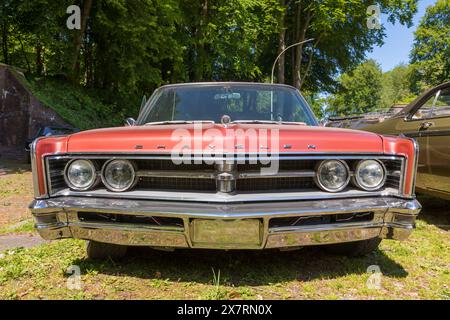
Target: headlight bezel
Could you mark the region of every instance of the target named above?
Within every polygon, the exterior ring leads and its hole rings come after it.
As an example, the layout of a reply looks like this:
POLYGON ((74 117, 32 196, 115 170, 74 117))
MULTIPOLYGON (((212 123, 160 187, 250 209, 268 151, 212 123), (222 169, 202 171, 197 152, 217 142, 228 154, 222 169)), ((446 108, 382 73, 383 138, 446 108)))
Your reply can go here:
POLYGON ((71 159, 66 165, 64 169, 64 178, 65 182, 70 189, 77 191, 86 191, 90 190, 96 186, 99 182, 100 178, 97 173, 98 171, 98 167, 96 163, 88 159, 71 159), (73 183, 70 179, 68 175, 68 172, 71 166, 77 162, 83 162, 87 163, 93 173, 93 176, 89 184, 84 187, 79 187, 74 184, 73 183))
POLYGON ((123 192, 131 190, 137 183, 138 181, 137 171, 137 167, 135 163, 132 161, 125 159, 110 159, 103 164, 101 171, 101 179, 103 184, 109 191, 116 192, 123 192), (112 164, 114 162, 123 162, 129 164, 132 169, 132 178, 127 186, 122 188, 116 188, 111 185, 106 178, 106 176, 105 172, 108 166, 112 164))
POLYGON ((387 170, 385 164, 381 161, 377 159, 362 159, 356 163, 354 172, 352 177, 352 181, 355 186, 365 191, 376 191, 381 189, 385 185, 387 178, 387 170), (360 178, 358 173, 362 164, 369 161, 372 162, 379 164, 382 169, 383 173, 383 178, 379 184, 374 187, 368 187, 361 183, 360 178))
POLYGON ((351 178, 351 174, 350 169, 348 165, 345 161, 337 159, 327 159, 329 160, 324 160, 318 163, 315 170, 314 180, 317 186, 324 191, 332 193, 336 193, 341 191, 345 189, 349 184, 351 178), (341 187, 334 189, 325 186, 319 177, 320 170, 322 166, 329 162, 337 162, 343 165, 346 171, 347 175, 345 182, 341 187))

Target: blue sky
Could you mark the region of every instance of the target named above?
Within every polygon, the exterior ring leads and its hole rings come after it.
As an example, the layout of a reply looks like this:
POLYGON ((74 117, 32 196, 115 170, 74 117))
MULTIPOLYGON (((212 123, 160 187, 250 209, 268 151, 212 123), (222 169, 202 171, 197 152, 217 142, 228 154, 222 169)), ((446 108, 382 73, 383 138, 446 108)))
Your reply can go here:
POLYGON ((427 7, 436 3, 436 0, 418 0, 418 10, 413 19, 413 26, 409 28, 398 23, 394 25, 386 21, 386 17, 382 15, 382 22, 386 29, 386 36, 384 40, 384 45, 380 47, 375 47, 372 52, 368 53, 367 57, 375 60, 380 63, 383 71, 387 71, 390 70, 402 62, 407 63, 409 62, 409 55, 414 39, 414 33, 421 19, 425 13, 427 7))

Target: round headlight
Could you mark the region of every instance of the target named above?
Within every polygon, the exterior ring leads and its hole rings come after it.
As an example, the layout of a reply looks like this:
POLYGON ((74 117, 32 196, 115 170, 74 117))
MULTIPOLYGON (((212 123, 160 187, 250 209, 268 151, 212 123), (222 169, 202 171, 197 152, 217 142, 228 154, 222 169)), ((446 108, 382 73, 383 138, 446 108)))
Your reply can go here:
POLYGON ((64 177, 66 182, 70 188, 79 191, 84 191, 89 189, 95 185, 98 180, 97 178, 95 165, 89 160, 73 160, 66 165, 64 177))
POLYGON ((329 192, 338 192, 344 189, 348 185, 350 178, 349 169, 347 165, 344 161, 336 160, 327 160, 321 162, 318 166, 316 170, 315 183, 323 190, 329 192))
POLYGON ((367 191, 372 191, 380 189, 384 185, 386 178, 386 171, 384 165, 380 162, 376 160, 363 160, 358 163, 356 167, 354 176, 355 184, 361 188, 367 191))
POLYGON ((105 163, 102 170, 102 181, 107 188, 112 191, 118 192, 125 191, 131 189, 135 185, 136 179, 135 169, 134 164, 127 160, 112 160, 105 163))

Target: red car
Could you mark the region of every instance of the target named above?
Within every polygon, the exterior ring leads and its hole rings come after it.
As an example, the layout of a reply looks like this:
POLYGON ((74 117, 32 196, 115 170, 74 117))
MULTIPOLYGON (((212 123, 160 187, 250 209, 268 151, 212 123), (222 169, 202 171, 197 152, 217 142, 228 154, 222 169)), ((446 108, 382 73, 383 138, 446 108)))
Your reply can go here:
POLYGON ((306 101, 295 88, 284 85, 245 83, 217 83, 170 84, 157 89, 142 110, 137 120, 128 119, 126 127, 101 129, 81 132, 63 137, 40 138, 32 144, 32 159, 35 199, 30 206, 40 235, 46 239, 78 238, 88 240, 88 258, 120 257, 124 255, 128 246, 148 246, 156 248, 250 249, 293 248, 314 245, 325 245, 330 250, 351 255, 363 255, 375 250, 382 239, 405 240, 415 226, 415 219, 421 207, 413 194, 418 152, 417 146, 412 139, 389 137, 361 131, 320 127, 306 101))

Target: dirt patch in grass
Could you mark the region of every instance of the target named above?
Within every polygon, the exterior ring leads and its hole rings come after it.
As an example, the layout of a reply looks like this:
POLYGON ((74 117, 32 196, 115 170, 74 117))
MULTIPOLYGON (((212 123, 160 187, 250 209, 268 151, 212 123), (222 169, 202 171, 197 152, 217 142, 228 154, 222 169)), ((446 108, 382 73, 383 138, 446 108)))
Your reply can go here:
POLYGON ((36 234, 31 233, 25 234, 21 234, 9 233, 11 234, 0 235, 0 251, 6 251, 7 249, 11 249, 19 247, 24 248, 28 248, 40 245, 44 243, 48 243, 50 241, 46 241, 36 234))
POLYGON ((5 226, 11 224, 27 219, 31 216, 28 207, 33 197, 32 177, 29 165, 16 163, 11 161, 9 162, 2 160, 0 163, 0 229, 5 226))

